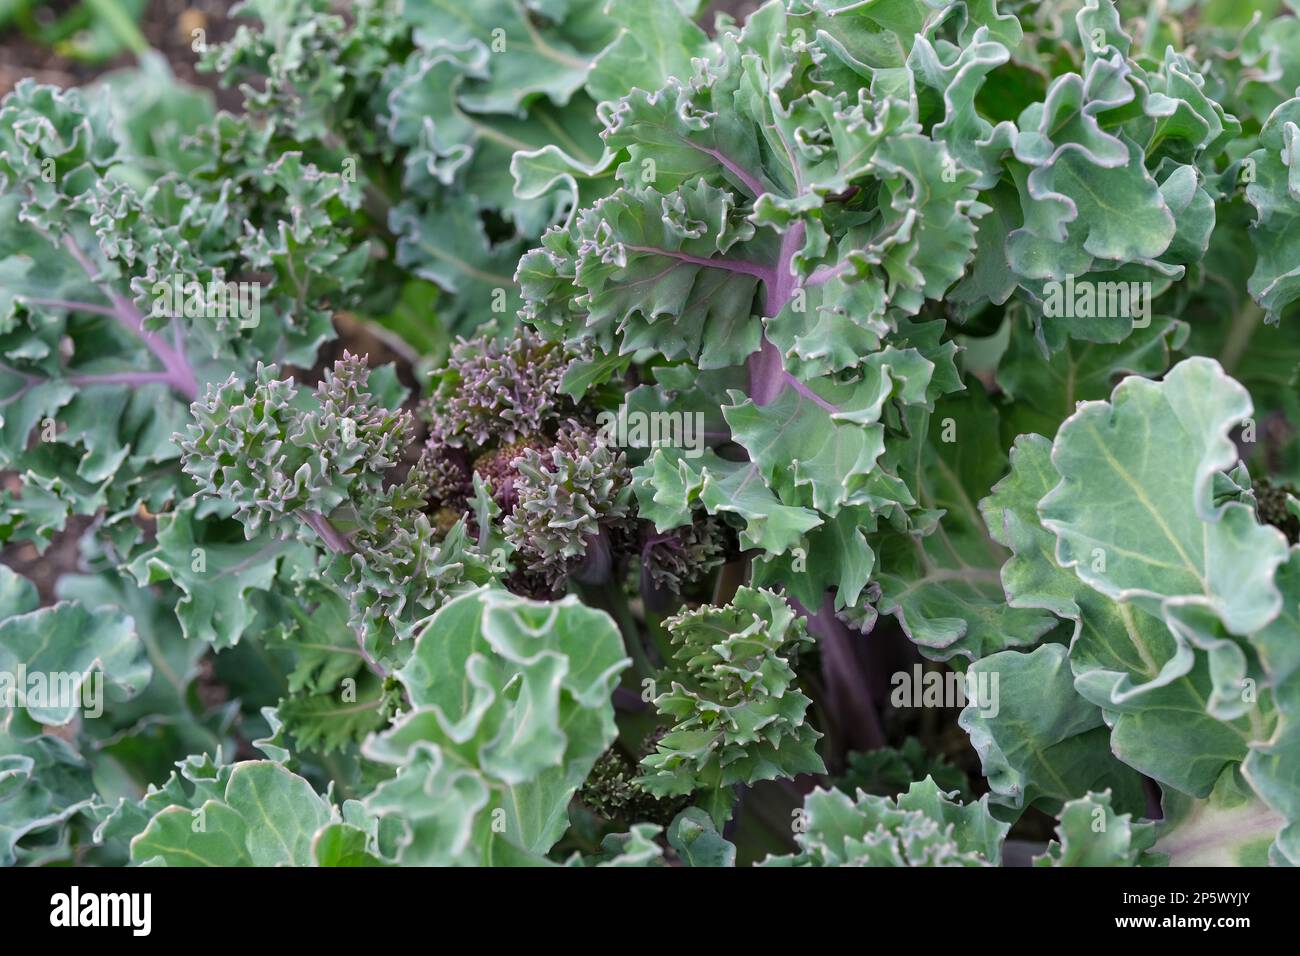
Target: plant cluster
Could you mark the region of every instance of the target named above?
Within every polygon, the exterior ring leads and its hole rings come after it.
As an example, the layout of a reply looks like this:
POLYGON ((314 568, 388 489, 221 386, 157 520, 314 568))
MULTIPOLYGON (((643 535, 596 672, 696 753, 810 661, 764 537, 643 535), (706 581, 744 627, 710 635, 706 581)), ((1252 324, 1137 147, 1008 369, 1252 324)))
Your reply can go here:
POLYGON ((1007 839, 1035 841, 1034 866, 1300 865, 1300 346, 1300 19, 1278 4, 1112 0, 901 0, 887 4, 770 0, 739 21, 689 0, 489 0, 458 6, 424 0, 248 0, 234 40, 203 52, 203 66, 240 91, 243 110, 223 113, 150 61, 81 91, 23 82, 0 103, 0 531, 8 555, 76 540, 76 564, 47 593, 0 565, 0 677, 68 674, 67 694, 10 693, 0 701, 0 862, 190 865, 1001 866, 1007 839), (884 690, 922 665, 978 692, 912 721, 884 690), (373 367, 350 339, 361 327, 401 360, 373 367))

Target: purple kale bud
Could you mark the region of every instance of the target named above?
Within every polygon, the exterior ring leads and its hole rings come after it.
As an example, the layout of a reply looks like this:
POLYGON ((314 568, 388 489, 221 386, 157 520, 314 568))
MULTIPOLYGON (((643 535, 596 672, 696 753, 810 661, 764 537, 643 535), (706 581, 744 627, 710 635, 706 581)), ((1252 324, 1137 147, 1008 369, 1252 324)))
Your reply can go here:
POLYGON ((472 470, 468 457, 462 449, 431 444, 422 453, 416 468, 420 470, 422 479, 427 489, 427 498, 450 509, 463 510, 472 491, 472 470))
POLYGON ((602 441, 595 433, 571 419, 561 432, 554 447, 543 453, 529 447, 513 464, 518 474, 513 486, 516 499, 514 510, 504 519, 503 528, 522 565, 543 576, 556 589, 583 560, 592 541, 599 538, 604 528, 620 526, 628 520, 631 474, 623 454, 602 441))
POLYGON ((714 517, 707 517, 698 523, 674 528, 664 532, 649 532, 643 541, 640 552, 642 568, 643 591, 648 594, 680 594, 684 588, 702 579, 725 560, 726 545, 722 526, 714 517))
POLYGON ((560 343, 546 341, 525 326, 514 339, 503 343, 486 336, 459 342, 453 347, 448 366, 442 373, 427 408, 435 441, 455 446, 467 445, 480 449, 496 443, 513 443, 528 436, 543 434, 574 410, 573 403, 559 392, 560 385, 575 356, 560 343))
POLYGON ((472 471, 487 481, 492 491, 492 496, 505 515, 513 511, 517 498, 515 486, 518 476, 515 463, 528 451, 545 452, 552 443, 536 437, 525 437, 483 454, 473 461, 472 471))

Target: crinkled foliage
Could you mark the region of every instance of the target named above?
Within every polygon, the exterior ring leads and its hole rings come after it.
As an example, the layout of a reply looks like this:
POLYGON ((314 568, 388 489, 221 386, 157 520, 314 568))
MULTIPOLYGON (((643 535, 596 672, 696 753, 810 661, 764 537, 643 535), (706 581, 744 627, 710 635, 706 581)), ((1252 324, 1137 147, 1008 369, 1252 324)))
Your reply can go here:
POLYGON ((1300 298, 1300 18, 1284 3, 1253 18, 1224 2, 921 0, 850 4, 768 0, 739 20, 689 0, 475 2, 247 0, 231 41, 203 51, 200 66, 231 91, 228 113, 152 57, 74 90, 22 80, 0 102, 0 856, 0 863, 146 865, 982 866, 1025 861, 1040 866, 1300 864, 1300 349, 1293 334, 1300 298), (949 709, 880 688, 930 676, 964 692, 949 709))

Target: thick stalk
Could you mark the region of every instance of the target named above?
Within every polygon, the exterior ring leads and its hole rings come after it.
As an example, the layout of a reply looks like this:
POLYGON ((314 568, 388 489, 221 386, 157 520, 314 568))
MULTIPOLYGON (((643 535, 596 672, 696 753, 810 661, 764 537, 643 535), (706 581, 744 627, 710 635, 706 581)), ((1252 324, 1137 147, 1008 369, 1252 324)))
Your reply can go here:
POLYGON ((646 653, 640 634, 640 629, 628 606, 626 599, 621 590, 611 582, 600 585, 585 585, 571 580, 571 586, 578 590, 584 604, 603 610, 613 618, 624 638, 625 648, 633 661, 635 671, 640 678, 654 678, 656 670, 646 653))
MULTIPOLYGON (((799 287, 793 266, 794 259, 804 243, 806 228, 802 222, 797 222, 789 228, 782 237, 777 261, 764 281, 763 318, 775 318, 790 301, 799 287)), ((747 363, 749 376, 749 396, 759 407, 768 404, 777 397, 790 381, 785 373, 780 350, 768 340, 765 333, 761 338, 759 351, 750 356, 747 363)))
POLYGON ((749 560, 743 557, 728 562, 719 570, 715 585, 713 597, 713 605, 723 606, 729 603, 734 597, 737 591, 746 581, 749 569, 749 560))
POLYGON ((114 308, 99 304, 81 301, 56 298, 24 297, 23 301, 30 304, 72 311, 78 311, 115 317, 116 313, 114 308))
POLYGON ((1228 332, 1221 347, 1219 359, 1222 366, 1229 374, 1234 373, 1247 350, 1253 336, 1261 324, 1265 313, 1249 295, 1232 316, 1228 328, 1228 332))
POLYGON ((818 637, 818 644, 821 651, 822 681, 826 690, 825 708, 832 716, 844 746, 850 750, 874 750, 886 746, 886 739, 867 676, 858 658, 855 645, 860 639, 834 613, 833 597, 827 594, 820 609, 813 613, 792 598, 791 604, 807 620, 809 631, 818 637))
POLYGON ((122 372, 119 373, 75 375, 69 376, 63 380, 80 387, 120 384, 139 386, 151 384, 174 384, 170 375, 165 372, 122 372))

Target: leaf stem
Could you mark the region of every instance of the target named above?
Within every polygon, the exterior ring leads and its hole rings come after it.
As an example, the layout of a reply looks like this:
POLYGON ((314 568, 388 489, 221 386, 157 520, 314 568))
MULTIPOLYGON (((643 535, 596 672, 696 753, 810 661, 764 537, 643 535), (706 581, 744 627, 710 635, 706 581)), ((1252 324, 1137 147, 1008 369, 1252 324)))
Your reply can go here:
MULTIPOLYGON (((765 284, 763 313, 765 318, 775 318, 794 296, 799 286, 793 267, 794 259, 804 244, 806 228, 803 222, 795 222, 782 237, 777 262, 769 271, 765 284)), ((747 361, 749 376, 749 396, 759 407, 768 404, 778 396, 784 387, 796 380, 785 372, 781 351, 763 334, 758 352, 752 354, 747 361)))
POLYGON ((144 317, 131 301, 100 281, 100 271, 79 246, 70 233, 63 237, 63 246, 112 303, 111 315, 123 326, 139 338, 163 365, 166 371, 164 380, 175 390, 191 401, 198 397, 198 383, 192 367, 184 353, 157 333, 146 328, 144 317))
POLYGON ((756 176, 740 166, 737 162, 720 150, 686 141, 690 146, 714 158, 736 177, 755 199, 767 192, 765 188, 756 176))
POLYGON ((389 675, 388 671, 371 655, 365 646, 365 639, 364 632, 355 632, 356 640, 360 655, 369 670, 382 680, 386 679, 389 675))
POLYGON ((712 602, 715 606, 725 606, 733 599, 737 591, 746 581, 749 569, 749 561, 743 557, 725 563, 719 571, 715 584, 712 602))
POLYGON ((1264 315, 1263 311, 1249 295, 1231 317, 1229 328, 1220 353, 1220 363, 1226 372, 1233 374, 1244 355, 1255 332, 1258 328, 1264 315))
POLYGON ((778 254, 778 260, 770 272, 771 277, 765 291, 764 316, 770 318, 776 316, 793 297, 798 285, 798 279, 793 267, 794 259, 804 244, 806 233, 806 225, 801 221, 797 221, 783 234, 778 254))
POLYGON ((818 286, 851 270, 852 266, 849 262, 842 262, 830 267, 821 267, 813 271, 806 281, 806 286, 818 286))
POLYGON ((697 265, 753 276, 765 282, 769 282, 773 279, 771 267, 747 260, 731 259, 723 257, 705 257, 662 248, 661 247, 624 244, 624 249, 647 254, 658 255, 697 265))
POLYGON ((831 414, 835 414, 841 412, 839 407, 821 398, 806 385, 788 372, 782 371, 783 382, 803 397, 813 402, 831 414))
POLYGON ((336 553, 346 553, 354 550, 351 542, 346 535, 338 531, 324 515, 304 509, 299 509, 296 513, 301 520, 317 534, 328 549, 336 553))
POLYGON ((120 373, 76 375, 69 376, 63 380, 78 386, 85 387, 96 385, 107 385, 122 384, 136 386, 152 384, 162 384, 175 385, 172 376, 166 372, 122 372, 120 373))
POLYGON ((761 338, 760 349, 748 357, 747 362, 749 381, 748 396, 759 406, 767 405, 779 395, 785 383, 785 373, 780 350, 765 335, 761 338))
POLYGON ((23 296, 22 301, 33 304, 54 308, 104 315, 112 317, 116 315, 115 309, 105 305, 73 300, 54 298, 29 297, 23 296))
POLYGON ((110 31, 123 46, 139 59, 151 50, 150 44, 139 28, 136 21, 117 0, 86 0, 86 5, 94 11, 96 18, 107 25, 110 31))
POLYGON ((23 385, 17 390, 0 401, 0 408, 9 405, 41 384, 63 382, 80 387, 122 384, 137 386, 152 384, 174 384, 168 372, 125 372, 101 374, 76 374, 58 378, 47 378, 22 371, 0 362, 0 369, 23 379, 23 385))

